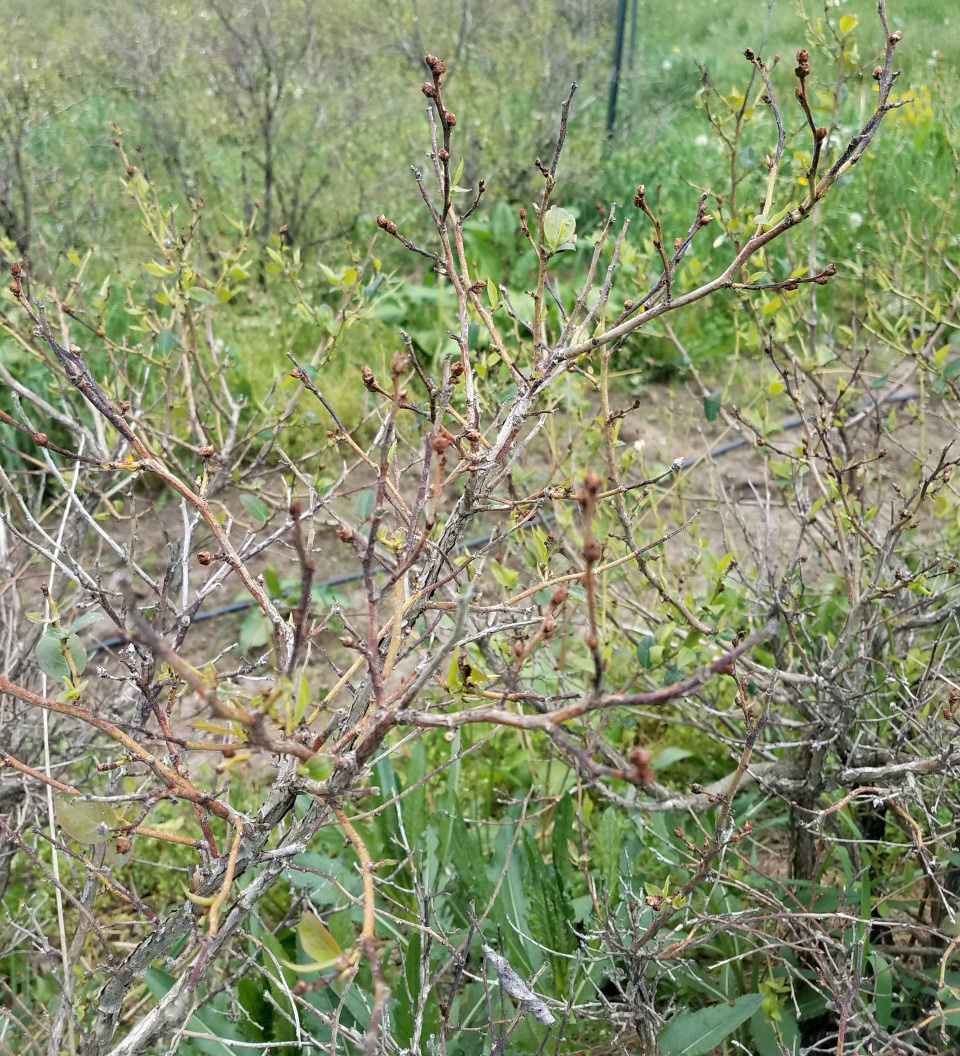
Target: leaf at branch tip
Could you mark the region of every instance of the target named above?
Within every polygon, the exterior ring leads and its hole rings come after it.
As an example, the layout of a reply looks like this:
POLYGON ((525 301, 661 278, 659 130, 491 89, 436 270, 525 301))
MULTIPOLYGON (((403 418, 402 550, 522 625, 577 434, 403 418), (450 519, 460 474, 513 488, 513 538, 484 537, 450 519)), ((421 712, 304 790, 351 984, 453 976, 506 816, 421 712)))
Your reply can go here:
POLYGON ((484 956, 496 973, 501 987, 520 1004, 522 1013, 532 1015, 541 1025, 550 1026, 555 1022, 555 1018, 543 1000, 527 986, 523 980, 511 967, 507 959, 497 954, 484 942, 482 948, 484 956))
POLYGON ((575 248, 576 236, 576 218, 571 212, 558 206, 552 206, 544 216, 543 228, 546 247, 553 252, 571 250, 575 248))
POLYGON ((839 21, 839 27, 841 34, 845 35, 851 33, 856 27, 858 23, 858 16, 851 14, 845 14, 839 21))

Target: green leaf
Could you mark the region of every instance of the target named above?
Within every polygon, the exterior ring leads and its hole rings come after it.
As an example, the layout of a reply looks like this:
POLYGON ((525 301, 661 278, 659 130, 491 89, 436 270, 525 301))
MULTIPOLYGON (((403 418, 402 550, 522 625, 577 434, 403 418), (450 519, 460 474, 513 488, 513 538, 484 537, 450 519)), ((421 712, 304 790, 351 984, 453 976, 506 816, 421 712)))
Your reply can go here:
POLYGON ((265 502, 257 496, 246 493, 241 494, 241 501, 248 512, 254 520, 261 524, 265 523, 270 517, 270 511, 265 502))
POLYGON ((519 576, 518 572, 508 568, 495 560, 491 561, 491 570, 497 582, 506 589, 510 589, 517 583, 519 576))
POLYGON ((960 356, 950 361, 944 369, 943 374, 944 378, 948 380, 960 375, 960 356))
POLYGON ((659 1039, 660 1049, 664 1056, 705 1056, 755 1013, 763 1002, 761 994, 748 994, 730 1004, 724 1003, 693 1011, 684 1011, 670 1020, 659 1039))
POLYGON ((65 833, 76 842, 87 845, 106 843, 113 835, 112 829, 118 825, 118 817, 116 811, 107 804, 92 802, 79 802, 59 798, 55 803, 55 812, 58 822, 65 833))
POLYGON ((201 287, 195 286, 188 291, 190 298, 203 305, 210 305, 219 304, 219 297, 214 293, 201 287))
POLYGON ((62 680, 70 676, 69 668, 62 652, 60 634, 49 630, 40 640, 36 648, 36 657, 42 671, 50 678, 57 680, 62 680))
POLYGON ((165 358, 178 344, 176 337, 170 329, 164 329, 157 335, 155 349, 156 355, 161 358, 165 358))
POLYGON ((102 614, 98 612, 88 612, 82 616, 70 626, 69 631, 72 634, 102 619, 102 614))
POLYGON ((716 420, 720 412, 721 406, 719 395, 714 392, 704 397, 703 402, 703 409, 706 420, 712 422, 716 420))

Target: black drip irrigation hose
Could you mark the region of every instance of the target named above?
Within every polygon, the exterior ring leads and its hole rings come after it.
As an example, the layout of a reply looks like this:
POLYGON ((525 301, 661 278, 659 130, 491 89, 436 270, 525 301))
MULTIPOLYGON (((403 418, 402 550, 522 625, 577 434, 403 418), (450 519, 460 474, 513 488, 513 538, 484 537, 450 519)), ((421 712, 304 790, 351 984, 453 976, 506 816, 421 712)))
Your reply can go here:
MULTIPOLYGON (((743 436, 735 440, 717 447, 691 460, 681 460, 677 470, 693 468, 702 462, 722 457, 736 450, 750 445, 751 441, 743 436)), ((256 605, 252 598, 197 613, 190 625, 249 610, 256 605)), ((878 401, 864 399, 854 406, 859 410, 865 410, 877 406, 910 402, 920 397, 918 390, 900 394, 892 395, 878 401)), ((316 582, 314 586, 322 588, 330 588, 362 580, 364 575, 362 569, 316 582)), ((130 638, 118 636, 91 644, 90 653, 97 653, 129 643, 130 638)), ((485 545, 493 540, 493 534, 489 533, 460 543, 457 549, 463 551, 485 545)), ((797 416, 782 423, 779 432, 791 431, 803 424, 804 418, 797 416)), ((549 512, 539 515, 540 523, 547 523, 555 519, 555 514, 549 512)))

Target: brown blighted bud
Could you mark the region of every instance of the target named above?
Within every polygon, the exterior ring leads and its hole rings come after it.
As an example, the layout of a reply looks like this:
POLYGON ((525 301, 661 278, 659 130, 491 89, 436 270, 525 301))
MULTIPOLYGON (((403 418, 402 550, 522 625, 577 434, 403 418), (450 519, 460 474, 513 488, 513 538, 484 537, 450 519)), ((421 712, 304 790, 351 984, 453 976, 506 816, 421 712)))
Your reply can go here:
POLYGON ((521 207, 519 211, 519 217, 521 221, 525 223, 527 218, 527 213, 525 208, 521 207))
POLYGON ((878 81, 882 78, 883 72, 883 67, 878 66, 873 69, 872 76, 874 80, 878 81))
POLYGON ((69 352, 75 356, 80 357, 83 355, 82 349, 78 345, 74 344, 69 344, 69 352))
POLYGON ((714 218, 713 214, 704 214, 701 218, 701 225, 705 226, 713 222, 714 218))
POLYGON ((364 386, 368 391, 376 391, 377 388, 375 376, 372 370, 368 365, 364 365, 361 371, 361 375, 364 386))
POLYGON ((421 93, 428 98, 435 98, 436 93, 434 85, 429 82, 423 82, 421 86, 421 93))
POLYGON ((287 234, 289 230, 289 225, 285 223, 278 228, 278 234, 282 236, 287 234))
POLYGON ((584 546, 583 555, 586 562, 591 565, 596 563, 600 558, 602 554, 602 548, 600 544, 594 540, 584 546))
POLYGON ((379 214, 376 219, 377 226, 392 235, 396 235, 397 231, 397 227, 396 223, 379 214))
POLYGON ((902 30, 897 30, 888 37, 888 41, 890 45, 894 47, 902 40, 903 36, 902 30))
POLYGON ((13 276, 19 276, 22 271, 20 264, 16 261, 12 261, 9 266, 9 270, 13 276))
POLYGON ((550 607, 556 609, 566 601, 568 597, 568 592, 562 587, 554 591, 550 601, 550 607))
POLYGON ((207 444, 200 448, 199 454, 202 458, 207 459, 211 458, 215 453, 215 448, 211 445, 207 444))
POLYGON ((474 429, 469 429, 464 431, 464 436, 470 443, 479 443, 481 436, 480 432, 474 429))
POLYGON ((485 292, 487 287, 487 283, 484 279, 479 279, 470 286, 470 291, 472 294, 479 295, 485 292))
POLYGON ((753 61, 756 59, 756 55, 752 48, 747 47, 744 51, 743 54, 745 58, 749 61, 753 61))
POLYGON ((45 433, 37 431, 32 434, 33 442, 38 446, 46 448, 48 444, 48 438, 45 433))
POLYGON ((340 524, 337 529, 338 538, 343 542, 348 543, 353 539, 354 534, 351 528, 344 524, 340 524))
POLYGON ((444 123, 449 127, 454 127, 457 123, 456 114, 450 111, 446 111, 443 116, 444 123))
POLYGON ((432 443, 433 449, 437 454, 444 454, 451 444, 451 437, 447 434, 439 434, 434 438, 432 443))
POLYGON ((119 148, 121 144, 120 139, 116 137, 112 137, 111 142, 114 147, 119 148))
POLYGON ((200 564, 204 566, 207 566, 211 564, 213 560, 213 555, 207 551, 200 551, 197 555, 197 559, 200 564))
POLYGON ((451 384, 457 384, 463 377, 465 370, 463 362, 460 360, 456 360, 451 366, 450 377, 451 384))
POLYGON ((633 203, 636 208, 643 208, 645 201, 645 185, 638 185, 635 195, 633 199, 633 203))
POLYGON ((584 489, 587 494, 594 495, 599 491, 602 482, 598 473, 593 469, 589 469, 585 475, 584 482, 584 489))
POLYGON ((634 785, 650 785, 655 776, 650 764, 651 754, 644 748, 636 748, 631 750, 629 756, 630 764, 634 769, 634 785))
POLYGON ((121 836, 116 840, 115 849, 118 854, 128 854, 132 847, 132 841, 127 836, 121 836))
POLYGON ((15 297, 19 297, 21 293, 21 286, 19 282, 14 281, 10 283, 8 288, 15 297))
POLYGON ((408 354, 401 352, 396 352, 392 358, 391 363, 391 370, 394 375, 400 375, 406 372, 409 367, 410 360, 408 354))
POLYGON ((289 514, 292 520, 299 520, 302 515, 302 503, 298 500, 293 500, 289 506, 289 514))
POLYGON ((135 174, 136 170, 134 166, 128 164, 126 167, 126 175, 131 176, 135 174))
POLYGON ((837 272, 837 266, 833 263, 829 263, 824 269, 824 274, 831 276, 835 275, 837 272))
POLYGON ((553 618, 548 616, 543 620, 542 629, 545 637, 551 637, 557 628, 557 621, 553 618))
POLYGON ((816 138, 818 142, 822 142, 827 136, 828 132, 827 128, 824 126, 819 126, 816 130, 816 138))

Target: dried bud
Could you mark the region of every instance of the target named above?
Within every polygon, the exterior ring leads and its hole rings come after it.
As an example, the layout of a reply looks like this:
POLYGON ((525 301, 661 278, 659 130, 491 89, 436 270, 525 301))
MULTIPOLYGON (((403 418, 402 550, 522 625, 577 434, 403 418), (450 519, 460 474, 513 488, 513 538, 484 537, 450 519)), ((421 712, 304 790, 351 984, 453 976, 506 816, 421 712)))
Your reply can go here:
POLYGON ((634 196, 633 203, 636 208, 643 208, 645 201, 645 185, 639 185, 634 196))
POLYGON ((429 82, 423 82, 421 86, 421 93, 428 98, 435 98, 436 93, 434 85, 429 82))
POLYGON ((294 500, 290 503, 289 510, 289 514, 292 520, 299 520, 302 515, 302 503, 298 500, 294 500))
POLYGON ((200 551, 197 555, 197 559, 200 564, 204 566, 207 566, 211 564, 213 560, 213 555, 207 551, 200 551))
POLYGON ((215 453, 215 448, 211 445, 207 444, 200 448, 199 454, 202 458, 207 459, 211 458, 215 453))
POLYGON ((462 378, 465 372, 465 369, 462 360, 457 360, 451 365, 450 378, 451 384, 457 384, 462 378))
POLYGON ((364 386, 368 391, 376 391, 377 388, 375 376, 372 370, 368 365, 364 365, 361 371, 361 375, 364 386))
POLYGON ((12 261, 9 266, 9 270, 13 276, 19 276, 22 271, 20 264, 16 261, 12 261))
POLYGON ((450 155, 449 151, 445 148, 440 148, 438 152, 438 156, 441 162, 448 162, 450 159, 450 155))
POLYGON ((127 836, 121 836, 116 840, 115 849, 118 854, 128 854, 132 847, 132 841, 127 836))
POLYGON ((713 222, 714 218, 712 214, 704 214, 701 219, 701 225, 705 226, 713 222))
POLYGON ((550 601, 550 607, 555 609, 562 605, 568 597, 568 592, 562 587, 555 590, 550 601))
POLYGON ((602 482, 598 473, 594 469, 589 469, 586 474, 584 480, 584 489, 587 494, 595 496, 599 490, 602 482))
POLYGON ((337 533, 338 537, 342 542, 347 543, 353 539, 354 534, 351 528, 344 524, 340 524, 337 529, 337 533))
POLYGON ((443 116, 444 123, 449 127, 454 127, 457 123, 456 115, 450 111, 446 111, 443 116))
POLYGON ((548 616, 543 621, 542 627, 544 636, 547 637, 552 636, 556 629, 557 625, 557 621, 553 618, 548 616))
POLYGON ((837 272, 837 266, 833 263, 829 263, 824 270, 824 274, 831 276, 835 275, 837 272))
POLYGON ((752 62, 756 59, 756 55, 752 48, 747 47, 743 52, 744 56, 747 60, 752 62))
POLYGON ((819 126, 816 130, 816 138, 818 142, 822 142, 826 138, 827 134, 827 128, 823 126, 819 126))
POLYGON ((48 444, 48 438, 45 433, 37 431, 32 434, 33 442, 38 446, 46 448, 48 444))
POLYGON ((282 236, 287 234, 289 230, 289 225, 285 223, 278 228, 278 234, 282 236))
POLYGON ((704 794, 706 791, 705 787, 699 782, 695 782, 690 785, 690 791, 694 794, 704 794))
POLYGON ((469 429, 464 431, 464 437, 470 442, 475 444, 479 442, 481 438, 480 432, 474 429, 469 429))
POLYGON ((134 166, 128 164, 126 167, 126 173, 129 177, 135 174, 136 170, 134 166))
POLYGON ((445 62, 429 53, 425 54, 425 63, 430 69, 436 80, 440 79, 446 71, 446 66, 445 62))
POLYGON ((379 214, 376 219, 377 226, 382 229, 393 235, 397 234, 397 226, 393 221, 389 220, 383 215, 379 214))
POLYGON ((19 297, 21 293, 21 287, 19 283, 15 281, 10 283, 8 288, 15 297, 19 297))
POLYGON ((69 344, 69 352, 75 356, 80 357, 83 355, 82 349, 78 345, 74 344, 69 344))
POLYGON ((409 367, 410 359, 406 353, 398 352, 392 357, 391 364, 391 370, 394 375, 400 375, 406 372, 409 367))
POLYGON ((902 40, 903 36, 903 32, 898 30, 893 33, 888 37, 888 41, 891 46, 894 47, 902 40))
POLYGON ((476 295, 484 293, 487 287, 487 283, 484 279, 479 279, 471 285, 470 292, 476 295))
POLYGON ((883 68, 880 66, 878 66, 873 69, 872 76, 874 80, 879 81, 883 74, 883 68))
POLYGON ((443 454, 447 450, 451 443, 451 438, 446 434, 438 434, 433 440, 433 448, 436 453, 443 454))
POLYGON ((519 217, 521 222, 525 223, 527 218, 527 213, 525 208, 521 207, 519 211, 519 217))

